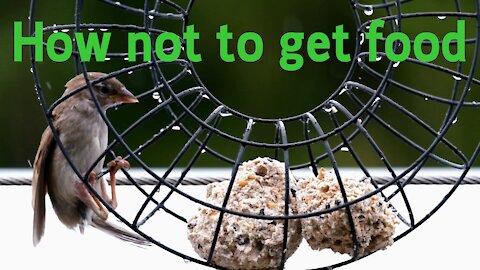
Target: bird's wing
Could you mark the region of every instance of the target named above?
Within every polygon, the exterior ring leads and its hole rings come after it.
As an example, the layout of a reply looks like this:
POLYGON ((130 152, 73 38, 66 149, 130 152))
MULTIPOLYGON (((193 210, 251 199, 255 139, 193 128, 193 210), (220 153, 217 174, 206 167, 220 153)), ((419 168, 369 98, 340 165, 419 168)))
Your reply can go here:
POLYGON ((33 244, 37 245, 44 234, 45 222, 45 198, 47 190, 47 181, 46 176, 48 168, 48 164, 55 145, 55 141, 50 127, 47 127, 44 132, 41 139, 40 145, 37 152, 34 164, 32 183, 32 204, 34 209, 33 230, 33 244))

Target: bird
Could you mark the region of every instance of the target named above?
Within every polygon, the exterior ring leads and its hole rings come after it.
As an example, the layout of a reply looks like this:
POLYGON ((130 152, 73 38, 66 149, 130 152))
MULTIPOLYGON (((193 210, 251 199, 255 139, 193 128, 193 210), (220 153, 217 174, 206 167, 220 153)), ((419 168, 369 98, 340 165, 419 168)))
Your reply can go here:
MULTIPOLYGON (((71 229, 79 229, 82 234, 86 226, 90 225, 123 240, 139 245, 148 245, 148 241, 136 233, 130 232, 108 221, 108 211, 71 167, 56 141, 52 129, 48 126, 42 135, 33 168, 32 187, 32 203, 34 211, 33 222, 33 246, 39 245, 45 231, 46 195, 48 194, 54 210, 60 221, 67 227, 71 229)), ((108 196, 106 179, 96 176, 101 172, 104 162, 104 157, 95 165, 91 173, 87 171, 107 147, 108 137, 108 128, 96 106, 92 95, 86 86, 87 82, 84 75, 80 73, 66 83, 63 96, 71 95, 57 105, 53 110, 51 115, 53 125, 63 146, 74 165, 83 176, 89 173, 88 178, 89 183, 112 208, 117 208, 117 200, 115 188, 115 174, 120 168, 130 168, 129 162, 118 157, 107 164, 110 170, 112 196, 108 196), (71 94, 81 88, 85 88, 77 93, 71 94)), ((104 111, 121 104, 137 103, 138 99, 118 80, 114 77, 102 80, 107 74, 100 72, 87 72, 88 78, 92 85, 93 94, 104 111)))

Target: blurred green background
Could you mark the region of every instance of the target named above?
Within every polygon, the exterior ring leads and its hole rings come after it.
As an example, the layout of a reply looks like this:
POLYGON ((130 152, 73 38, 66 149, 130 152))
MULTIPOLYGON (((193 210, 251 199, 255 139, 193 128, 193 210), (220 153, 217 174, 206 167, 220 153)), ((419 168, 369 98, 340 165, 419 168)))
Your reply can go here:
MULTIPOLYGON (((287 31, 302 31, 307 36, 318 31, 331 34, 337 25, 343 24, 351 37, 345 44, 347 53, 354 54, 356 29, 350 1, 345 0, 331 1, 306 0, 302 1, 254 0, 233 1, 203 0, 195 3, 190 20, 201 35, 201 40, 197 42, 197 51, 202 53, 203 61, 194 65, 203 82, 216 97, 229 106, 246 114, 269 118, 285 117, 299 114, 318 105, 340 87, 352 63, 337 62, 333 48, 329 52, 333 58, 323 63, 315 63, 307 58, 305 41, 300 51, 306 62, 300 71, 286 73, 278 64, 280 53, 279 39, 287 31), (257 63, 225 63, 220 60, 215 33, 222 24, 227 24, 235 35, 233 45, 241 32, 252 31, 259 33, 264 41, 264 56, 257 63)), ((0 122, 2 126, 0 145, 0 167, 26 167, 33 161, 40 137, 46 122, 34 91, 28 49, 24 49, 25 60, 21 63, 13 63, 13 21, 28 22, 29 0, 2 3, 1 17, 0 76, 0 122)), ((455 81, 451 75, 403 62, 395 71, 393 78, 401 83, 439 97, 449 98, 455 81)), ((440 127, 448 107, 411 94, 392 86, 387 93, 389 97, 417 115, 436 130, 440 127)), ((419 156, 419 152, 405 145, 394 135, 373 120, 367 128, 394 166, 407 166, 419 156)), ((143 25, 143 15, 131 13, 99 1, 85 0, 81 21, 88 23, 113 23, 143 25)), ((478 142, 478 109, 463 109, 457 121, 446 137, 469 158, 478 142)), ((55 63, 47 60, 38 64, 43 88, 48 101, 52 102, 62 94, 64 85, 75 73, 73 62, 55 63)), ((428 147, 434 137, 393 108, 384 103, 378 113, 389 125, 423 147, 428 147)), ((36 19, 44 21, 45 25, 74 23, 74 1, 37 0, 36 19)), ((151 166, 164 166, 169 164, 189 137, 170 134, 141 156, 151 166)), ((441 19, 434 17, 402 20, 403 31, 412 37, 420 32, 429 31, 441 36, 456 29, 456 18, 441 19)), ((156 101, 148 97, 138 105, 127 107, 108 113, 120 132, 154 106, 156 101)), ((406 3, 401 7, 404 13, 427 11, 455 11, 454 0, 425 0, 406 3)), ((133 149, 152 136, 169 121, 162 118, 156 118, 139 128, 126 139, 133 149)), ((118 78, 137 95, 153 87, 150 71, 146 69, 118 78)), ((379 158, 364 139, 359 138, 351 142, 367 165, 382 166, 379 158)), ((108 72, 133 65, 122 60, 114 60, 103 63, 88 63, 89 70, 108 72)), ((231 158, 235 157, 238 145, 217 138, 212 140, 212 147, 231 158)), ((126 51, 126 34, 114 30, 109 52, 126 51)), ((376 89, 380 81, 357 68, 352 79, 376 89)), ((221 129, 239 137, 244 127, 233 121, 224 121, 221 129)), ((252 139, 260 141, 273 141, 273 130, 259 127, 252 139)), ((155 27, 179 33, 179 22, 160 20, 155 23, 155 27)), ((306 162, 306 149, 292 149, 292 160, 296 163, 306 162)), ((338 152, 337 157, 341 165, 351 166, 355 163, 347 153, 338 152)), ((448 159, 459 161, 449 150, 439 145, 434 152, 448 159)), ((359 19, 363 21, 387 15, 385 10, 377 10, 369 17, 359 10, 359 19)), ((273 154, 270 150, 248 148, 247 157, 273 154)), ((467 74, 472 63, 473 45, 468 45, 464 73, 467 74)), ((475 12, 475 1, 460 1, 462 12, 475 12)), ((467 38, 475 37, 476 21, 467 18, 467 38)), ((473 85, 467 97, 468 101, 480 100, 479 86, 473 85)), ((377 63, 368 64, 375 70, 383 74, 388 63, 385 58, 377 63)), ((441 56, 434 63, 455 70, 457 63, 447 63, 441 56)), ((214 158, 205 157, 197 164, 217 166, 214 158)), ((144 1, 124 1, 124 3, 143 10, 144 1)), ((167 6, 161 6, 161 12, 174 12, 167 6)), ((321 145, 313 149, 315 154, 322 154, 321 145)), ((174 75, 176 70, 165 70, 167 77, 174 75)), ((331 140, 332 145, 341 142, 338 136, 331 140)), ((383 1, 373 1, 359 1, 367 5, 383 1)), ((175 1, 185 8, 187 0, 175 1)), ((292 130, 291 140, 299 139, 292 130)), ((461 80, 459 89, 463 89, 465 80, 461 80)), ((188 86, 188 82, 179 84, 179 88, 188 86)), ((355 129, 351 126, 345 133, 349 134, 355 129)), ((359 96, 366 102, 370 96, 359 96)), ((300 129, 293 125, 288 130, 300 129)), ((478 70, 474 77, 480 78, 478 70)), ((342 95, 339 100, 348 98, 342 95)))

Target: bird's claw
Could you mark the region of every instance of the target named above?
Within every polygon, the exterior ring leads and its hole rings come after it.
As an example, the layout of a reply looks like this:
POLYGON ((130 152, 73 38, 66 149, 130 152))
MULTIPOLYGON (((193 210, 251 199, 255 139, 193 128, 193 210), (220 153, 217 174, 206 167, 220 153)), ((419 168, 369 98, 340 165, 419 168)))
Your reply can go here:
POLYGON ((130 163, 126 160, 119 156, 113 160, 108 163, 107 162, 107 167, 109 168, 111 172, 115 173, 119 170, 123 168, 130 169, 130 163))
MULTIPOLYGON (((118 205, 116 193, 116 179, 115 175, 117 171, 123 168, 130 169, 130 163, 121 157, 119 156, 113 160, 106 164, 110 171, 110 177, 111 193, 112 197, 109 201, 110 205, 115 209, 118 205)), ((105 187, 101 187, 104 191, 104 197, 108 196, 106 194, 105 187)))

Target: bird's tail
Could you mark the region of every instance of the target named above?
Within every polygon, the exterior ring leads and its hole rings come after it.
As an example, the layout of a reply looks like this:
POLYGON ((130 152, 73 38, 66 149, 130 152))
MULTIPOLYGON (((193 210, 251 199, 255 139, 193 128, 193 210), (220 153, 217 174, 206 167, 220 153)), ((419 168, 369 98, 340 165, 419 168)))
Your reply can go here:
POLYGON ((130 232, 118 226, 104 220, 96 216, 92 218, 91 226, 115 237, 123 241, 129 242, 135 245, 142 246, 149 246, 152 244, 148 240, 137 234, 133 232, 130 232))

